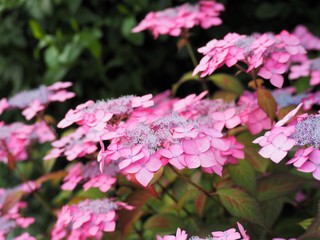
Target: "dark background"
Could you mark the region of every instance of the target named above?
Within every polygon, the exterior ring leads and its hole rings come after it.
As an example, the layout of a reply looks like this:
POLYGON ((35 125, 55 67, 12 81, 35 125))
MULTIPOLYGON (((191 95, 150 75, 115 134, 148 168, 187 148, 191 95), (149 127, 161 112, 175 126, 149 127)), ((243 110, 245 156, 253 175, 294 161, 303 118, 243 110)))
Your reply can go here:
MULTIPOLYGON (((88 1, 76 0, 2 0, 0 6, 0 97, 8 97, 19 91, 36 87, 42 84, 49 84, 59 81, 72 81, 74 85, 73 89, 77 94, 77 98, 53 109, 60 117, 70 108, 88 99, 98 99, 116 97, 126 94, 134 94, 155 93, 167 89, 180 78, 183 73, 194 70, 192 64, 185 49, 177 50, 177 37, 161 36, 155 40, 149 31, 135 34, 131 33, 131 29, 150 11, 160 10, 187 2, 184 1, 163 0, 159 1, 145 0, 92 0, 88 1)), ((284 29, 292 31, 296 25, 303 24, 316 34, 320 34, 320 4, 314 6, 313 1, 291 0, 284 1, 232 0, 223 0, 226 10, 222 14, 223 24, 205 31, 199 27, 192 29, 191 43, 195 49, 204 45, 213 38, 222 38, 227 32, 234 32, 249 34, 255 31, 261 32, 270 31, 277 33, 284 29)))

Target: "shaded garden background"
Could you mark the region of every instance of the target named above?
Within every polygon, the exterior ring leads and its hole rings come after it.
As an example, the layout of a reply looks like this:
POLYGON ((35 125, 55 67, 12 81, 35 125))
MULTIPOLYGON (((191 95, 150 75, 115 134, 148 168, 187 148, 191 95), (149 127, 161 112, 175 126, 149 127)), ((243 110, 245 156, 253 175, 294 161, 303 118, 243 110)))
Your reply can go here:
MULTIPOLYGON (((182 4, 187 1, 163 0, 159 1, 143 0, 92 0, 88 1, 78 0, 1 0, 0 5, 0 14, 1 18, 0 31, 0 93, 1 97, 7 97, 19 91, 62 80, 72 81, 78 97, 74 101, 81 102, 87 99, 95 99, 115 97, 125 94, 138 94, 161 91, 168 88, 180 78, 182 74, 193 69, 185 49, 177 50, 177 38, 165 36, 161 37, 155 41, 149 32, 134 34, 130 31, 150 10, 161 10, 168 7, 182 4)), ((226 10, 222 15, 223 25, 216 27, 212 27, 208 31, 198 28, 192 31, 191 41, 194 47, 198 48, 213 38, 221 38, 228 32, 234 32, 250 34, 255 31, 263 32, 268 31, 278 32, 284 29, 291 31, 297 24, 303 24, 316 34, 320 33, 319 23, 320 19, 320 5, 315 5, 310 1, 292 0, 288 1, 230 0, 223 0, 226 10)), ((75 102, 70 101, 63 106, 59 105, 60 109, 56 109, 58 115, 66 112, 75 102)))

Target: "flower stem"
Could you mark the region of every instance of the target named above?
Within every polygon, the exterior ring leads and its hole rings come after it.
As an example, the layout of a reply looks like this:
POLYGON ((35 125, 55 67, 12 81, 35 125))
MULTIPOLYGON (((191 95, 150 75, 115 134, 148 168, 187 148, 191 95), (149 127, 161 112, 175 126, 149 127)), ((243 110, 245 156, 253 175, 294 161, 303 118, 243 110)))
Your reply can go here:
POLYGON ((193 50, 191 45, 190 42, 187 37, 184 37, 185 43, 185 45, 187 49, 189 55, 194 66, 195 68, 198 64, 198 62, 193 50))
POLYGON ((47 203, 42 197, 40 194, 35 191, 32 191, 32 186, 30 186, 29 181, 23 174, 22 171, 21 172, 18 166, 17 169, 16 167, 19 176, 21 180, 29 186, 30 190, 39 203, 43 206, 46 211, 52 215, 55 216, 52 211, 50 207, 47 203))
POLYGON ((185 181, 202 192, 207 196, 211 198, 214 195, 210 193, 200 186, 191 180, 187 177, 182 174, 172 166, 170 164, 169 166, 174 173, 178 175, 181 179, 185 181))
MULTIPOLYGON (((157 182, 158 186, 162 189, 162 191, 168 195, 177 205, 178 201, 174 196, 173 194, 172 194, 168 191, 167 190, 160 182, 157 182)), ((188 216, 191 216, 191 214, 184 206, 181 208, 185 211, 188 216)))

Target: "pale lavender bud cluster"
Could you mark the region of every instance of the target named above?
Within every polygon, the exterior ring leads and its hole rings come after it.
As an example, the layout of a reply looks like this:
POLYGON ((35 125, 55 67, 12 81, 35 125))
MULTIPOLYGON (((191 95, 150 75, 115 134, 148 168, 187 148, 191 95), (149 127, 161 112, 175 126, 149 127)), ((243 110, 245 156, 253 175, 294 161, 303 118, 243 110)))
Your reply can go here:
POLYGON ((320 146, 320 116, 318 115, 309 115, 306 119, 297 123, 295 127, 295 131, 291 136, 291 138, 295 140, 297 145, 301 146, 309 144, 315 148, 319 148, 320 146))
POLYGON ((289 106, 293 105, 297 105, 302 102, 302 100, 308 96, 306 93, 302 93, 294 95, 288 92, 273 92, 272 94, 275 99, 277 103, 280 108, 289 106))
POLYGON ((7 234, 11 232, 12 230, 18 226, 16 222, 16 221, 9 219, 8 219, 4 217, 0 217, 0 233, 5 234, 7 234))
POLYGON ((192 120, 187 120, 175 113, 161 117, 155 121, 151 124, 145 123, 139 123, 135 129, 127 131, 127 139, 122 143, 126 146, 144 145, 148 150, 151 154, 158 150, 164 141, 167 141, 171 143, 177 143, 178 139, 172 139, 172 129, 176 127, 185 127, 191 124, 196 125, 192 120))
POLYGON ((110 112, 116 115, 128 114, 132 112, 132 106, 131 102, 133 98, 134 99, 135 96, 131 95, 128 95, 115 99, 99 100, 93 105, 87 108, 88 111, 93 113, 97 110, 102 109, 105 111, 110 112))
POLYGON ((101 214, 99 213, 105 214, 117 209, 118 207, 114 202, 107 198, 103 199, 99 199, 95 200, 87 201, 80 202, 77 206, 78 206, 79 210, 84 211, 88 211, 95 214, 101 214))
POLYGON ((38 100, 41 104, 45 104, 49 102, 49 93, 50 93, 47 87, 43 85, 42 85, 37 89, 27 91, 23 91, 19 93, 12 97, 8 100, 9 104, 13 107, 21 108, 25 108, 32 102, 36 100, 38 100))
POLYGON ((320 58, 316 58, 311 61, 310 69, 314 71, 314 70, 318 70, 319 72, 320 68, 320 58))

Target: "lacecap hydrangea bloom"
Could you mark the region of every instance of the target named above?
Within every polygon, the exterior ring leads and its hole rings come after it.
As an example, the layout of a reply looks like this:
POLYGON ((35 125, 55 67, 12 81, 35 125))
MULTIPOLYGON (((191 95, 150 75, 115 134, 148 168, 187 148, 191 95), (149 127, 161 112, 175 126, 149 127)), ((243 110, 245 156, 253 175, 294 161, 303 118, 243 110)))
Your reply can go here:
POLYGON ((188 29, 192 28, 197 25, 199 25, 203 28, 206 29, 212 26, 220 25, 222 21, 219 17, 221 11, 224 11, 224 6, 220 3, 218 3, 212 0, 200 0, 199 3, 193 5, 188 3, 173 8, 169 8, 162 11, 148 13, 144 19, 131 31, 134 32, 140 32, 146 30, 150 30, 156 39, 160 35, 180 36, 184 29, 188 29))
POLYGON ((254 140, 254 143, 258 143, 262 148, 259 152, 262 157, 269 158, 276 163, 278 163, 285 158, 285 157, 294 146, 296 150, 293 158, 289 159, 288 164, 292 164, 298 171, 311 173, 315 179, 320 180, 320 167, 319 169, 320 161, 320 131, 319 133, 320 125, 320 114, 304 114, 296 116, 292 121, 292 119, 302 106, 300 103, 296 108, 289 113, 281 120, 269 131, 267 131, 264 135, 254 140), (290 119, 291 121, 285 126, 284 126, 290 119))
POLYGON ((262 78, 270 80, 271 84, 278 88, 282 87, 284 80, 283 74, 288 71, 290 65, 293 61, 294 57, 299 55, 307 53, 301 44, 298 37, 284 30, 278 34, 267 33, 261 34, 254 34, 250 36, 237 34, 238 33, 229 33, 221 40, 214 39, 207 43, 207 45, 198 49, 198 51, 204 55, 199 64, 194 70, 194 74, 202 73, 199 76, 204 77, 211 74, 224 65, 231 67, 239 63, 243 64, 247 67, 245 70, 250 73, 253 69, 262 78))
POLYGON ((186 231, 179 228, 177 230, 175 235, 167 235, 162 237, 158 235, 156 240, 241 240, 250 240, 250 238, 246 231, 240 223, 237 223, 238 228, 239 232, 234 228, 229 229, 225 231, 216 231, 212 232, 209 236, 203 238, 198 236, 192 236, 188 238, 188 235, 186 231))
POLYGON ((60 212, 59 212, 57 221, 53 229, 51 234, 52 240, 56 240, 65 239, 71 240, 75 239, 84 240, 89 238, 100 239, 102 238, 104 232, 113 232, 116 227, 116 220, 117 216, 116 211, 121 208, 131 210, 132 208, 124 203, 111 200, 111 199, 106 198, 104 199, 90 200, 88 199, 77 204, 68 206, 70 205, 63 206, 60 212))
POLYGON ((73 85, 71 82, 58 82, 54 84, 49 86, 43 85, 36 89, 21 92, 15 95, 8 99, 4 98, 0 100, 0 116, 6 109, 20 109, 24 111, 22 113, 28 121, 31 119, 38 113, 44 110, 50 102, 62 102, 75 96, 75 93, 66 91, 65 89, 73 85))

